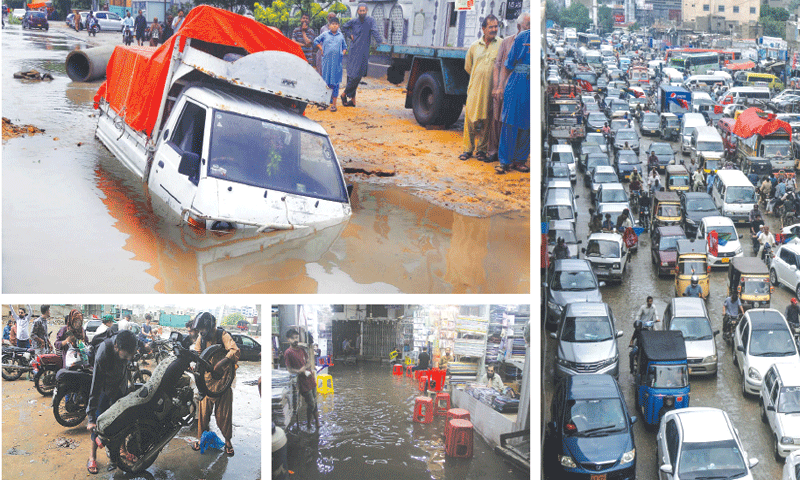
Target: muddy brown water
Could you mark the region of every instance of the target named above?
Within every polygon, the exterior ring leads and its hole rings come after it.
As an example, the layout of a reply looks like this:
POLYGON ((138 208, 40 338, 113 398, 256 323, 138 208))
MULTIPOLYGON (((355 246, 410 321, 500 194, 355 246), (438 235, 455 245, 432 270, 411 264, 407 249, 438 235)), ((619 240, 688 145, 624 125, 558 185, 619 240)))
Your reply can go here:
MULTIPOLYGON (((432 424, 413 423, 412 418, 415 397, 421 395, 410 378, 392 375, 389 365, 361 364, 357 366, 337 366, 329 372, 334 377, 334 394, 318 397, 321 427, 318 435, 303 433, 289 433, 288 465, 295 478, 336 480, 392 478, 412 480, 526 479, 530 476, 506 464, 476 432, 473 441, 473 456, 470 460, 445 457, 443 436, 444 422, 443 417, 435 417, 432 424)), ((305 424, 305 407, 300 411, 301 423, 305 424)))
POLYGON ((353 215, 349 221, 305 236, 297 232, 215 234, 195 231, 187 226, 176 226, 177 219, 159 213, 159 206, 149 199, 140 182, 93 136, 97 120, 92 105, 99 83, 72 83, 64 72, 63 62, 69 50, 87 45, 56 32, 24 32, 16 25, 3 30, 3 53, 3 114, 15 123, 30 124, 46 129, 43 135, 11 139, 3 143, 3 292, 68 293, 72 292, 177 293, 351 292, 390 293, 528 293, 530 284, 530 217, 528 213, 507 213, 486 218, 468 217, 428 203, 397 186, 358 183, 352 198, 353 215), (50 82, 24 82, 12 79, 11 72, 32 69, 51 72, 55 78, 50 82))

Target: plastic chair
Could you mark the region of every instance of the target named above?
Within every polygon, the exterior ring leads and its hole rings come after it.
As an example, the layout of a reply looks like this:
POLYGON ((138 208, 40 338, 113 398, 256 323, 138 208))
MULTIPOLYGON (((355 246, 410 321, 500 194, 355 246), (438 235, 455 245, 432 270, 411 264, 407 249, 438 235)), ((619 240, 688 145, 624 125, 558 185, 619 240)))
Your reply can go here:
POLYGON ((457 408, 453 408, 448 410, 446 414, 445 433, 445 442, 449 436, 450 432, 450 421, 454 419, 461 419, 470 420, 470 414, 468 410, 457 408))
POLYGON ((450 397, 450 393, 437 392, 434 402, 435 406, 435 415, 440 416, 446 416, 451 406, 450 397))
POLYGON ((403 366, 399 364, 394 364, 393 367, 393 375, 398 375, 402 376, 403 374, 403 366))
POLYGON ((323 374, 317 376, 317 392, 322 395, 333 394, 334 390, 332 376, 323 374))

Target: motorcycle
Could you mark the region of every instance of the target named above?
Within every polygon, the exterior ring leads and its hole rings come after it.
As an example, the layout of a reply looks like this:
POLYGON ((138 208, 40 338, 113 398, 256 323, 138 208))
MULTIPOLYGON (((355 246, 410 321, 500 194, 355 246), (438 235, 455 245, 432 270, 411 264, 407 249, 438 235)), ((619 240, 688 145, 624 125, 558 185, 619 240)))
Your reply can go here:
POLYGON ((123 32, 123 41, 124 45, 128 46, 132 44, 133 40, 133 29, 130 27, 126 27, 123 32))
POLYGON ((96 36, 96 35, 100 28, 96 21, 93 22, 87 29, 88 34, 91 36, 96 36))
POLYGON ((733 316, 724 313, 723 320, 723 339, 728 345, 732 345, 732 340, 733 333, 741 319, 741 315, 733 316))
POLYGON ((139 368, 143 358, 141 353, 136 353, 131 362, 128 363, 126 375, 128 376, 128 383, 129 391, 132 391, 135 384, 139 383, 143 384, 152 377, 152 373, 150 370, 139 368))
POLYGON ((206 383, 205 375, 214 369, 209 360, 223 345, 209 346, 201 355, 176 345, 172 348, 174 355, 162 361, 155 369, 152 376, 143 386, 116 402, 98 418, 96 431, 101 443, 108 448, 113 462, 126 473, 138 473, 151 466, 161 451, 182 428, 192 424, 197 412, 189 371, 193 375, 198 389, 203 396, 219 397, 231 386, 235 370, 230 369, 212 391, 206 383), (194 362, 195 368, 190 368, 194 362))
POLYGON ((636 190, 630 192, 629 201, 631 210, 638 213, 639 212, 640 204, 639 199, 640 195, 640 191, 636 190))
POLYGON ((772 259, 774 258, 773 247, 771 243, 765 243, 763 249, 761 259, 766 265, 768 269, 771 267, 772 259))
POLYGON ((12 381, 19 379, 24 372, 32 372, 33 368, 30 365, 30 363, 35 351, 33 347, 29 348, 23 348, 7 345, 2 346, 2 379, 12 381))
POLYGON ((61 368, 56 375, 56 385, 53 391, 53 411, 56 421, 61 425, 67 427, 74 427, 80 424, 87 416, 86 410, 90 393, 93 373, 91 368, 84 366, 75 370, 61 368))
POLYGON ((63 366, 63 358, 61 354, 52 352, 38 355, 31 364, 33 368, 34 382, 36 389, 41 395, 46 396, 51 395, 56 385, 56 374, 63 366))

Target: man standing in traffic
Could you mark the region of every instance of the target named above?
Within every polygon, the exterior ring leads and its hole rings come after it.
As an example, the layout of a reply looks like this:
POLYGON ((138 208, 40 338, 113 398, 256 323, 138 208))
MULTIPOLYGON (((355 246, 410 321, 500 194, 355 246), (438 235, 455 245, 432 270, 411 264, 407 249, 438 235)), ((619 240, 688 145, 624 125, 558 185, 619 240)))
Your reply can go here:
POLYGON ((297 382, 299 392, 306 404, 307 429, 308 433, 312 431, 312 418, 317 431, 319 431, 319 417, 316 399, 316 380, 314 362, 313 356, 309 355, 306 348, 301 347, 299 342, 300 336, 298 331, 294 329, 289 329, 286 335, 291 347, 284 352, 285 361, 287 369, 291 374, 298 375, 297 382))
POLYGON ((52 349, 52 346, 49 340, 49 335, 47 321, 50 317, 49 312, 50 305, 40 305, 41 316, 34 321, 31 333, 31 339, 35 345, 37 355, 42 354, 52 349))
POLYGON ((13 308, 9 311, 16 322, 17 328, 17 347, 22 348, 30 348, 29 320, 30 320, 29 312, 32 310, 29 304, 27 307, 28 311, 21 307, 18 310, 18 314, 13 308))
POLYGON ((384 40, 372 17, 367 16, 367 4, 362 2, 358 5, 356 18, 349 20, 342 28, 342 33, 351 40, 351 45, 348 50, 347 73, 347 85, 341 97, 343 106, 355 107, 356 90, 362 78, 367 75, 370 44, 370 39, 374 38, 377 44, 381 44, 384 40))
POLYGON ((468 50, 465 61, 465 70, 470 76, 467 92, 463 137, 464 143, 463 153, 458 158, 463 161, 471 158, 474 152, 477 159, 486 162, 490 160, 487 155, 488 141, 489 121, 491 117, 491 102, 493 68, 499 49, 500 42, 496 39, 499 26, 499 20, 491 14, 484 19, 482 26, 482 37, 473 43, 468 50))
MULTIPOLYGON (((208 360, 213 367, 213 371, 205 373, 205 381, 210 391, 218 391, 221 385, 231 376, 235 376, 236 365, 240 357, 240 350, 230 334, 223 329, 216 326, 216 319, 210 312, 201 312, 195 319, 193 326, 199 335, 193 347, 198 353, 213 345, 220 344, 224 347, 219 350, 208 360)), ((229 456, 234 456, 234 449, 231 441, 232 437, 232 417, 233 389, 229 386, 220 396, 213 398, 207 396, 200 401, 198 408, 198 440, 192 446, 193 450, 199 451, 202 433, 209 430, 212 409, 218 426, 225 441, 225 453, 229 456)))
POLYGON ((134 24, 135 34, 138 46, 144 46, 145 33, 148 27, 147 21, 144 15, 142 10, 139 10, 138 15, 135 19, 134 24))
POLYGON ((177 15, 173 20, 172 25, 172 29, 174 33, 177 33, 179 29, 182 25, 184 18, 184 11, 180 10, 177 15))
POLYGON ((131 315, 125 315, 121 321, 118 324, 119 331, 130 330, 132 330, 132 326, 131 315))
POLYGON ((500 44, 493 71, 492 110, 492 115, 490 121, 488 144, 488 155, 492 161, 497 160, 502 122, 502 110, 504 90, 507 84, 508 77, 505 78, 505 82, 501 79, 504 66, 511 48, 518 33, 530 29, 530 15, 527 13, 522 13, 517 21, 517 34, 505 38, 500 44))
POLYGON ((293 30, 291 39, 299 45, 307 61, 311 66, 315 66, 315 58, 313 43, 316 37, 314 30, 310 26, 310 16, 306 13, 301 14, 301 20, 300 25, 293 30))

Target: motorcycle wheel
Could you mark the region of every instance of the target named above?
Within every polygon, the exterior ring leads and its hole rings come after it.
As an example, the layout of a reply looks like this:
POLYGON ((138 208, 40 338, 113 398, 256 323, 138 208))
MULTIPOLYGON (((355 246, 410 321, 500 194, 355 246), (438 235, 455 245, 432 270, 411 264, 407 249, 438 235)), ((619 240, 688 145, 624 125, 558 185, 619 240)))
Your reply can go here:
MULTIPOLYGON (((208 372, 203 362, 197 362, 197 369, 196 385, 201 394, 214 398, 221 396, 231 385, 233 381, 235 373, 235 368, 229 369, 218 383, 213 390, 206 385, 205 376, 208 372)), ((223 346, 218 344, 207 348, 202 354, 202 358, 207 361, 223 346)))
POLYGON ((151 448, 161 440, 162 433, 158 426, 145 421, 138 421, 127 431, 122 435, 107 443, 111 461, 117 465, 120 469, 127 473, 138 473, 143 471, 149 467, 156 459, 158 455, 154 455, 149 460, 142 462, 139 460, 149 452, 151 448), (121 455, 120 451, 123 447, 130 457, 121 455), (135 457, 136 461, 131 460, 135 457))
POLYGON ((134 378, 134 382, 135 381, 139 383, 145 383, 149 380, 152 375, 152 371, 145 369, 140 369, 134 378))
MULTIPOLYGON (((2 368, 2 379, 9 381, 13 381, 19 379, 23 374, 22 370, 10 369, 2 368)), ((3 355, 2 358, 2 363, 7 364, 19 366, 24 366, 22 360, 11 355, 3 355)))
POLYGON ((61 425, 67 427, 74 427, 80 424, 86 417, 86 413, 87 401, 75 402, 74 398, 79 395, 77 392, 69 390, 67 391, 58 391, 53 400, 53 411, 56 421, 61 425))
POLYGON ((40 369, 38 373, 34 377, 34 383, 37 390, 42 396, 51 396, 56 384, 56 371, 52 370, 40 369))

